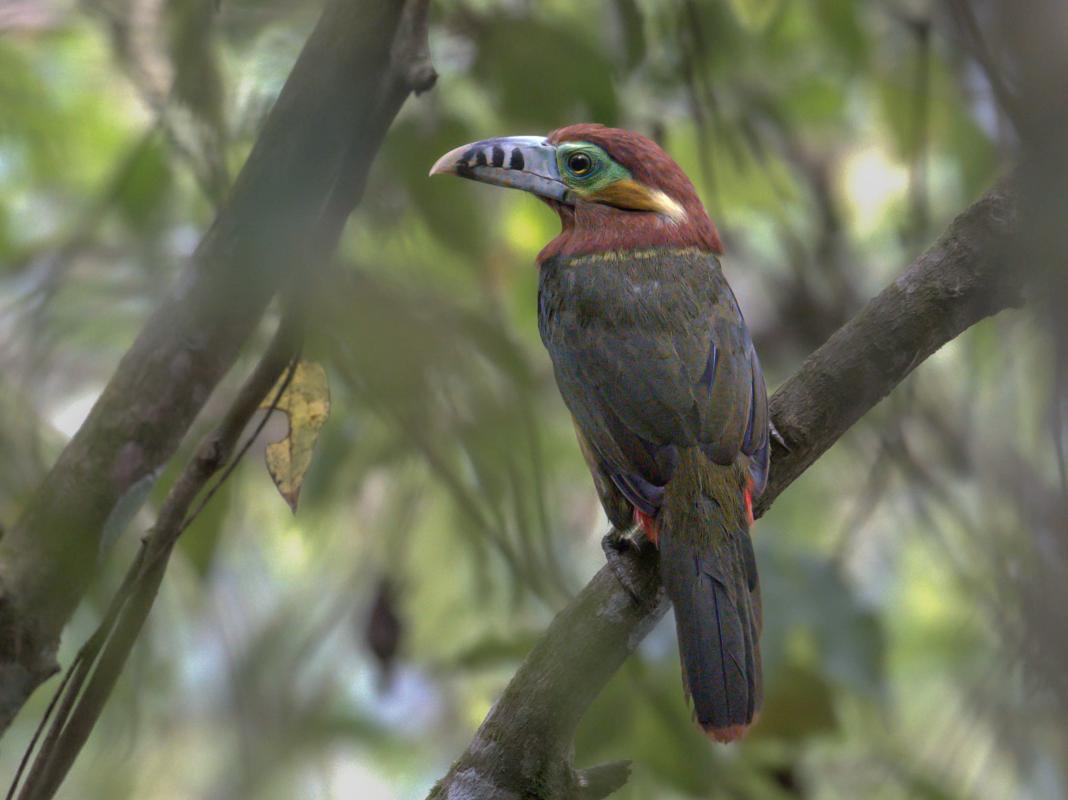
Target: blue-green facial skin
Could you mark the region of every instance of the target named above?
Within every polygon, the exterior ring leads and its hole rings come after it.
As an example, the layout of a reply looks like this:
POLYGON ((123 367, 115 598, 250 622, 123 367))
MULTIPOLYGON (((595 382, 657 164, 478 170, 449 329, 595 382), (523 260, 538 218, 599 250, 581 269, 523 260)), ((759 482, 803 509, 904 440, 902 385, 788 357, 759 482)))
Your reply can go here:
POLYGON ((631 178, 631 172, 616 162, 599 146, 586 142, 574 142, 568 141, 557 146, 557 160, 560 177, 571 190, 583 195, 589 195, 597 192, 617 181, 631 178))

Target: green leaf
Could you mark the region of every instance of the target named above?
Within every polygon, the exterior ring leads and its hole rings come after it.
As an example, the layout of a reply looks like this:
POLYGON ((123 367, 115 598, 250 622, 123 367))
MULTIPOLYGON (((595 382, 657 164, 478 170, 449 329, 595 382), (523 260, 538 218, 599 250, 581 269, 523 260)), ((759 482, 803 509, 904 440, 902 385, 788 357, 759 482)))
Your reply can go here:
POLYGON ((118 189, 116 200, 123 217, 135 231, 144 231, 159 221, 172 186, 172 176, 167 152, 157 136, 142 146, 137 152, 123 183, 118 189))
POLYGON ((745 27, 751 30, 759 31, 766 27, 778 9, 781 4, 781 0, 729 0, 729 4, 737 20, 745 27))
POLYGON ((628 70, 633 70, 645 59, 647 48, 644 27, 644 18, 636 0, 615 0, 614 7, 622 32, 624 60, 628 70))
POLYGON ((529 654, 531 650, 544 635, 544 631, 518 631, 506 636, 488 634, 473 644, 458 652, 449 659, 452 666, 467 670, 482 670, 517 664, 529 654))
POLYGON ((866 34, 858 18, 858 8, 863 5, 850 0, 817 0, 815 6, 818 22, 813 32, 822 38, 852 66, 857 67, 865 63, 870 50, 866 34))
POLYGON ((619 108, 612 76, 613 64, 595 39, 585 37, 576 31, 586 31, 585 27, 565 24, 553 25, 534 18, 519 20, 503 14, 483 20, 478 40, 479 48, 473 69, 474 75, 488 87, 498 106, 498 111, 516 123, 533 126, 531 132, 545 132, 568 122, 585 119, 610 125, 617 122, 619 108))
MULTIPOLYGON (((480 137, 464 123, 450 116, 437 119, 432 127, 409 121, 395 124, 383 149, 383 159, 386 169, 375 177, 406 190, 406 198, 421 216, 433 234, 443 242, 469 257, 473 266, 481 262, 490 229, 484 216, 476 212, 478 196, 459 196, 455 182, 441 178, 429 178, 427 172, 437 155, 480 137)), ((385 225, 396 224, 398 218, 394 212, 381 221, 385 225)))
POLYGON ((758 725, 754 726, 751 735, 755 738, 804 740, 808 737, 831 732, 838 726, 834 708, 834 694, 832 689, 818 672, 792 663, 785 670, 778 673, 768 689, 758 725))
POLYGON ((778 670, 810 669, 851 690, 876 700, 883 699, 885 688, 885 639, 882 625, 875 611, 864 604, 832 561, 779 544, 772 547, 763 544, 767 539, 758 539, 758 553, 765 606, 764 656, 766 673, 771 680, 779 680, 778 670), (805 603, 798 603, 796 597, 805 597, 805 603))

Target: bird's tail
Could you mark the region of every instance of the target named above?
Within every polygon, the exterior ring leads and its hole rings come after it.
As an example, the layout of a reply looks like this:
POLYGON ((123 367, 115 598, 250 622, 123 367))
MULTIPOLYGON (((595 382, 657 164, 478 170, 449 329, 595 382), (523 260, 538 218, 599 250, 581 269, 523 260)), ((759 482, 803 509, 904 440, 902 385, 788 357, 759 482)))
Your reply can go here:
POLYGON ((740 466, 717 466, 697 448, 683 450, 657 519, 661 578, 674 607, 684 683, 699 724, 715 741, 728 742, 741 737, 763 703, 759 638, 762 622, 761 601, 754 554, 750 536, 751 500, 747 475, 740 466))

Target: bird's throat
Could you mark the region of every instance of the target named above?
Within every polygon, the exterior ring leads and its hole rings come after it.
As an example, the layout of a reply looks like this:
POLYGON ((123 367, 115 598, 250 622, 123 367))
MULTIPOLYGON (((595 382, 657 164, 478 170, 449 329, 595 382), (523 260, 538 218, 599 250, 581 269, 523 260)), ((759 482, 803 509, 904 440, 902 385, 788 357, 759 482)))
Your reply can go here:
POLYGON ((722 248, 716 229, 702 208, 688 210, 686 216, 680 219, 667 214, 648 211, 625 210, 597 203, 579 202, 573 206, 548 201, 560 217, 562 228, 560 234, 543 249, 537 259, 539 264, 557 256, 568 257, 604 253, 660 249, 696 248, 714 254, 720 253, 722 248))

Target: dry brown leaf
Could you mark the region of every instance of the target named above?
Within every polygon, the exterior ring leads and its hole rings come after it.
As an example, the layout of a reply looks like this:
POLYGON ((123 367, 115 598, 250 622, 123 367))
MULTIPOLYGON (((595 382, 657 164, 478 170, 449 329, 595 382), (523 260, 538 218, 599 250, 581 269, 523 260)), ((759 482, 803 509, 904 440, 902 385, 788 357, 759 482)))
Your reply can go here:
MULTIPOLYGON (((279 399, 275 409, 285 413, 289 420, 289 432, 284 438, 266 446, 266 466, 276 486, 295 514, 305 474, 311 462, 314 449, 321 429, 327 420, 330 409, 330 398, 326 372, 322 366, 313 362, 299 361, 295 367, 291 381, 279 399)), ((268 395, 262 407, 269 408, 279 389, 277 384, 268 395)), ((286 380, 284 374, 279 382, 286 380)))

